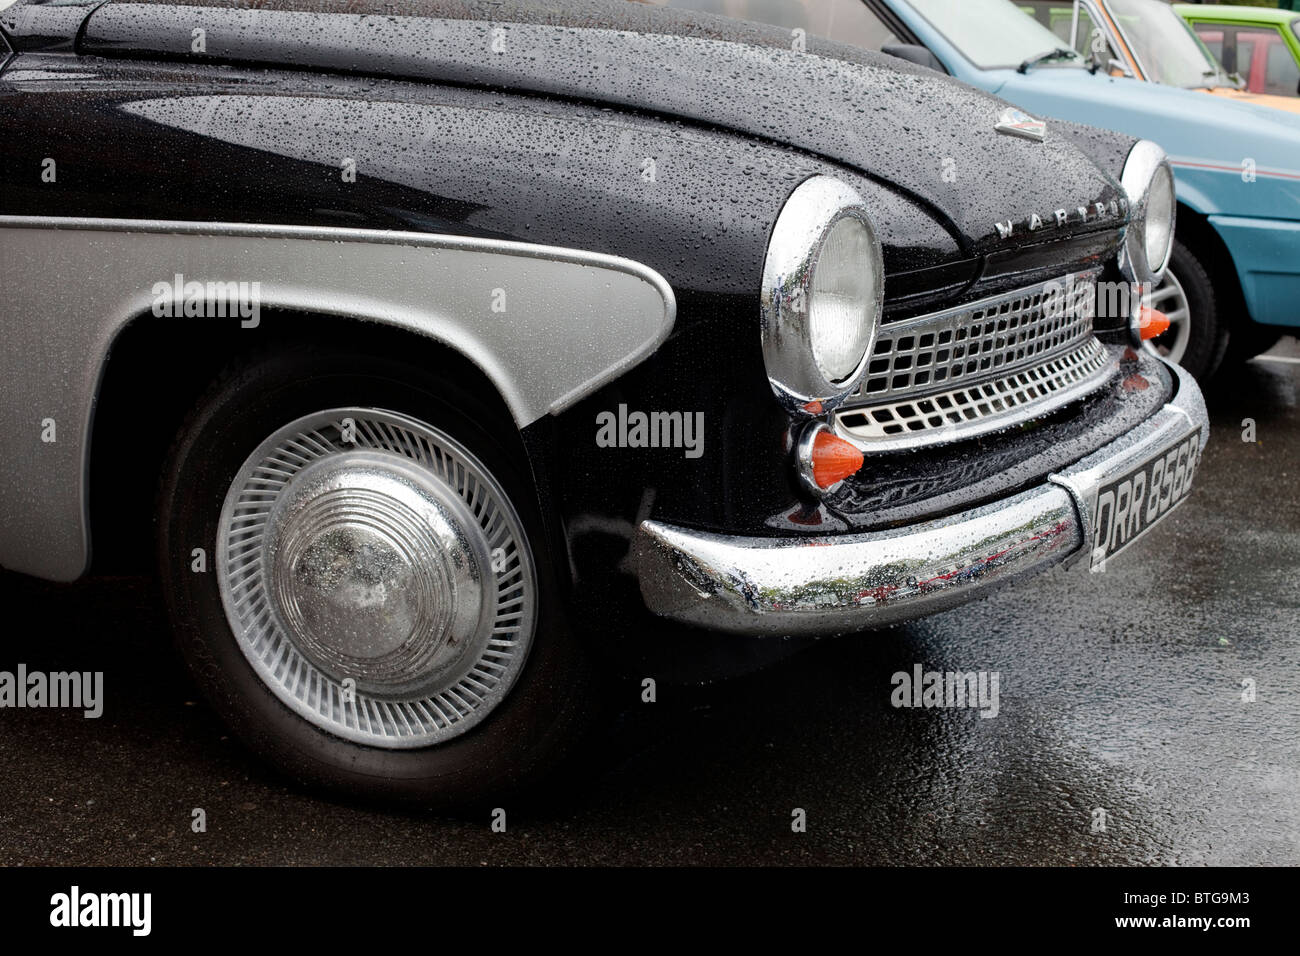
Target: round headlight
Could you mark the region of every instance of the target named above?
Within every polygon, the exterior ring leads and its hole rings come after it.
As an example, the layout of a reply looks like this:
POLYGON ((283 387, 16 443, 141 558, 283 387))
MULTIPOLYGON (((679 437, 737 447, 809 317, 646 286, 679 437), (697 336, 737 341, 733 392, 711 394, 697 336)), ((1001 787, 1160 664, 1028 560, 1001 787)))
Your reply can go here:
POLYGON ((843 401, 856 387, 866 366, 879 322, 883 299, 883 268, 880 244, 859 193, 833 177, 815 176, 797 187, 780 212, 769 243, 763 275, 762 346, 769 379, 776 395, 790 409, 819 415, 843 401))
POLYGON ((1130 204, 1130 221, 1121 264, 1132 281, 1154 284, 1159 281, 1168 263, 1174 235, 1176 211, 1176 198, 1174 176, 1164 151, 1153 142, 1142 140, 1135 144, 1126 161, 1121 179, 1130 204))
POLYGON ((1155 275, 1163 273, 1171 251, 1176 207, 1174 177, 1167 163, 1157 167, 1150 186, 1146 209, 1145 250, 1148 264, 1155 275))
POLYGON ((872 318, 873 300, 872 236, 867 224, 849 215, 836 221, 827 234, 813 267, 812 286, 808 304, 812 353, 820 372, 833 384, 839 384, 851 377, 861 361, 875 325, 872 318))

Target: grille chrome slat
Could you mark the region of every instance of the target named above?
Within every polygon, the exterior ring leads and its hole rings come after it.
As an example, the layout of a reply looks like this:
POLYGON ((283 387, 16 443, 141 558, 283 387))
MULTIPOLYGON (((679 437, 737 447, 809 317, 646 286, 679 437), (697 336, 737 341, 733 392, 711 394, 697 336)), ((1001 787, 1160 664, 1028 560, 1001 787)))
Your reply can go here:
POLYGON ((870 402, 887 401, 901 394, 914 395, 930 391, 940 391, 985 373, 998 374, 1069 349, 1091 334, 1095 308, 1096 272, 1077 274, 881 328, 863 384, 850 401, 870 402), (1056 306, 1051 311, 1045 307, 1046 301, 1056 306))
POLYGON ((878 452, 950 442, 999 429, 1047 412, 1098 388, 1114 369, 1106 350, 1092 334, 1097 271, 1073 275, 882 328, 863 384, 836 416, 837 430, 867 451, 878 452))

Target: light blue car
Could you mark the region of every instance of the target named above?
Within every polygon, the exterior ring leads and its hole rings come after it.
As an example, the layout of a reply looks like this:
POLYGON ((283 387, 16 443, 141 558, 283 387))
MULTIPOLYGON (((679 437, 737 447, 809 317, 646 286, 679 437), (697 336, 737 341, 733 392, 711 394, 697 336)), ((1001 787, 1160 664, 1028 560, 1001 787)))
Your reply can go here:
POLYGON ((671 0, 670 4, 786 26, 794 33, 846 42, 925 63, 1005 99, 1033 115, 1108 128, 1159 143, 1169 155, 1175 171, 1178 203, 1176 241, 1168 270, 1148 301, 1171 318, 1170 330, 1153 341, 1158 351, 1204 380, 1214 373, 1227 353, 1232 360, 1245 359, 1270 347, 1282 333, 1300 334, 1300 116, 1113 74, 1121 69, 1100 54, 1090 62, 1010 0, 671 0))

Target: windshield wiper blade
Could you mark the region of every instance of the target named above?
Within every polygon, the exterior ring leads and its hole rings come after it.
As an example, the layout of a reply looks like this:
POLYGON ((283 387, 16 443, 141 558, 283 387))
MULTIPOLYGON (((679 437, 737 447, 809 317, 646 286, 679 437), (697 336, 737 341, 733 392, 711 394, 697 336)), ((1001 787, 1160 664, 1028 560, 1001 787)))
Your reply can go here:
POLYGON ((1018 68, 1019 73, 1026 73, 1034 66, 1047 61, 1061 59, 1073 59, 1076 55, 1075 50, 1059 47, 1025 60, 1018 68))

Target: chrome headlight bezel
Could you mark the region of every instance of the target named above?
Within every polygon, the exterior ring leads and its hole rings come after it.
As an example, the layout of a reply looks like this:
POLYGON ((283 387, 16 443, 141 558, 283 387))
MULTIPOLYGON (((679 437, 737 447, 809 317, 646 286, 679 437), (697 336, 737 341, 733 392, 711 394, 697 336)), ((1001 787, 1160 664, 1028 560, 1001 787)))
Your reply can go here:
POLYGON ((1121 184, 1129 200, 1130 219, 1120 257, 1120 266, 1127 278, 1136 283, 1153 286, 1161 280, 1172 253, 1177 202, 1172 168, 1163 149, 1153 142, 1141 139, 1134 146, 1127 157, 1121 177, 1121 184), (1168 238, 1154 262, 1147 248, 1149 230, 1153 224, 1149 217, 1153 197, 1160 202, 1156 190, 1169 190, 1168 238))
POLYGON ((883 257, 876 229, 860 193, 834 177, 819 175, 804 181, 791 193, 776 220, 767 249, 762 280, 761 323, 762 350, 768 378, 779 401, 790 411, 816 415, 832 410, 856 390, 866 370, 873 349, 883 306, 883 257), (863 317, 863 353, 850 374, 834 382, 825 374, 816 359, 812 333, 812 300, 815 271, 825 242, 832 229, 846 217, 854 218, 865 228, 868 238, 867 255, 861 266, 869 271, 868 296, 863 317))

